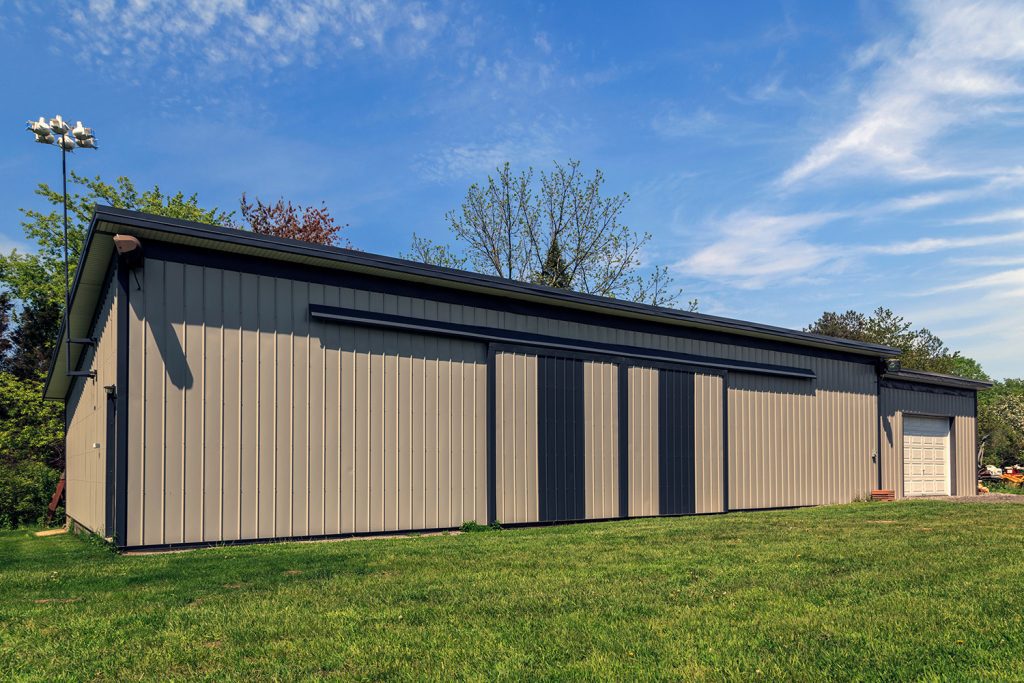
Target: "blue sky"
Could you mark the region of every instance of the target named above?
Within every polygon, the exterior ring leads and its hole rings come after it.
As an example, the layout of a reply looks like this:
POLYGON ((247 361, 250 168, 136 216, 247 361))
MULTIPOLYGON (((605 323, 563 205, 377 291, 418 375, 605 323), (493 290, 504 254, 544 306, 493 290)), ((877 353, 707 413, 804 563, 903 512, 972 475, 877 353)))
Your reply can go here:
POLYGON ((17 207, 37 205, 35 183, 60 179, 55 150, 33 145, 22 124, 27 119, 59 112, 95 127, 102 150, 75 154, 72 166, 81 173, 131 177, 140 185, 199 193, 202 203, 235 209, 240 193, 328 205, 358 248, 394 255, 407 247, 412 232, 445 240, 444 213, 459 206, 467 186, 507 159, 517 168, 577 158, 606 172, 608 191, 631 193, 624 222, 654 236, 645 259, 670 265, 686 296, 699 298, 705 312, 800 328, 827 310, 893 308, 981 362, 993 376, 1024 376, 1024 14, 1018 3, 751 2, 747 3, 456 2, 228 1, 32 3, 0 0, 0 112, 6 124, 0 134, 0 248, 23 248, 17 207))

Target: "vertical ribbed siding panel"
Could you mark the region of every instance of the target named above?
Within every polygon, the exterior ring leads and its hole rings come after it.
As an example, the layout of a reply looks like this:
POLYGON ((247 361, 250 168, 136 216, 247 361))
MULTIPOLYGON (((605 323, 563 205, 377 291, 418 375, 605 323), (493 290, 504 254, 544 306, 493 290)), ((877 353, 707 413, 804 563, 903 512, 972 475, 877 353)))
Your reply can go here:
POLYGON ((692 373, 661 368, 658 373, 658 413, 659 433, 658 464, 659 513, 674 515, 695 513, 695 486, 694 377, 692 373))
MULTIPOLYGON (((205 339, 203 302, 204 276, 202 267, 189 265, 183 268, 184 300, 183 346, 187 380, 183 384, 183 413, 182 421, 183 443, 182 460, 185 491, 182 500, 189 506, 182 509, 183 526, 182 535, 184 542, 203 542, 204 516, 206 509, 206 499, 204 481, 206 470, 204 442, 204 389, 205 385, 204 350, 205 339)), ((210 494, 219 497, 215 490, 210 494)), ((218 530, 214 538, 220 538, 218 530)))
POLYGON ((694 434, 695 451, 694 456, 695 482, 695 512, 700 513, 724 512, 723 487, 723 466, 722 377, 717 375, 708 375, 696 374, 694 378, 694 434))
POLYGON ((130 403, 129 481, 135 513, 129 517, 129 544, 161 544, 459 526, 465 520, 486 520, 486 352, 483 344, 309 322, 307 312, 310 301, 349 306, 352 292, 269 277, 149 260, 142 274, 144 287, 133 299, 130 323, 135 333, 129 356, 138 398, 130 403))
POLYGON ((537 356, 511 353, 498 353, 495 358, 496 434, 496 512, 498 521, 505 523, 535 522, 539 520, 538 441, 537 423, 538 361, 537 356))
POLYGON ((658 370, 644 367, 629 367, 628 374, 629 421, 628 425, 629 463, 629 516, 658 516, 660 504, 658 494, 659 483, 658 460, 659 449, 658 438, 659 433, 658 416, 658 370))
POLYGON ((976 428, 974 398, 969 396, 884 387, 881 391, 882 400, 881 413, 881 449, 883 480, 883 488, 894 490, 897 497, 904 497, 903 452, 903 414, 919 414, 929 416, 947 416, 953 419, 950 443, 952 461, 953 495, 975 495, 977 490, 975 465, 976 459, 976 428))
MULTIPOLYGON (((145 449, 147 434, 147 399, 149 395, 147 384, 146 357, 149 336, 145 306, 146 294, 133 286, 128 289, 129 321, 129 350, 128 357, 129 367, 128 466, 127 545, 132 546, 144 544, 146 485, 147 474, 145 449)), ((148 269, 134 273, 142 282, 147 283, 148 269)))
POLYGON ((144 335, 130 334, 135 350, 143 354, 142 390, 145 397, 145 415, 143 420, 142 439, 143 498, 142 543, 148 545, 164 543, 164 467, 165 451, 163 446, 165 423, 165 394, 166 374, 161 353, 165 334, 163 297, 164 263, 159 261, 149 261, 144 270, 144 292, 132 291, 130 295, 131 301, 140 304, 145 317, 144 335))
MULTIPOLYGON (((116 285, 111 285, 107 290, 101 303, 94 331, 74 330, 74 336, 84 337, 90 334, 97 339, 97 345, 83 348, 82 371, 94 370, 98 375, 94 378, 77 378, 73 381, 67 404, 66 465, 66 510, 68 516, 92 531, 107 536, 113 535, 114 529, 106 529, 106 508, 108 492, 106 486, 108 438, 107 434, 108 401, 104 386, 116 384, 117 318, 117 305, 116 285)), ((118 387, 119 392, 128 388, 118 387)))
POLYGON ((618 366, 610 363, 586 362, 584 369, 584 399, 586 446, 586 518, 592 520, 619 517, 619 481, 618 384, 618 366))
POLYGON ((202 305, 199 323, 202 333, 201 370, 198 374, 202 378, 202 427, 203 493, 202 534, 203 540, 221 540, 224 536, 224 483, 223 432, 225 403, 223 397, 224 376, 223 365, 225 358, 222 346, 225 327, 223 311, 224 273, 219 270, 207 270, 200 274, 202 305))
MULTIPOLYGON (((327 475, 326 470, 326 433, 328 424, 333 424, 332 429, 338 429, 335 420, 328 421, 326 402, 326 347, 321 341, 329 332, 322 323, 311 323, 308 337, 304 340, 307 357, 307 377, 308 405, 306 430, 308 435, 308 481, 307 522, 309 535, 320 535, 325 533, 327 475)), ((308 291, 310 304, 325 304, 324 285, 311 284, 308 291)))
POLYGON ((184 438, 185 434, 185 389, 193 383, 185 358, 184 299, 184 266, 177 263, 166 263, 164 269, 164 318, 161 355, 163 360, 165 421, 163 448, 164 456, 164 484, 163 535, 165 543, 180 543, 184 541, 184 521, 186 510, 184 499, 186 483, 184 438))
POLYGON ((222 356, 221 393, 222 399, 221 414, 222 502, 222 540, 235 540, 240 538, 241 529, 240 519, 248 493, 245 489, 243 473, 252 466, 246 466, 242 448, 242 418, 245 404, 251 402, 251 387, 243 385, 243 337, 246 333, 242 329, 242 277, 238 273, 223 271, 219 296, 212 297, 209 304, 215 307, 219 304, 221 308, 220 352, 222 356))
POLYGON ((275 402, 277 385, 276 290, 274 278, 257 276, 257 290, 258 342, 256 359, 257 387, 257 413, 255 429, 258 455, 256 462, 257 491, 255 496, 256 510, 256 537, 271 538, 276 535, 276 410, 275 402))
POLYGON ((289 311, 291 318, 291 384, 283 419, 290 420, 291 441, 287 446, 291 452, 290 495, 291 503, 290 518, 292 535, 305 536, 310 534, 309 511, 311 492, 320 482, 310 480, 310 412, 312 408, 310 389, 311 364, 310 351, 310 333, 308 320, 309 296, 309 284, 296 282, 292 287, 289 311))
POLYGON ((585 449, 584 390, 583 361, 567 358, 540 356, 538 360, 537 417, 538 507, 540 521, 556 521, 586 519, 585 502, 585 449))
POLYGON ((239 539, 252 539, 258 537, 260 462, 260 407, 261 373, 259 363, 261 350, 259 277, 243 273, 240 277, 240 387, 241 405, 239 425, 239 435, 240 451, 238 459, 240 472, 241 489, 239 495, 239 539))
POLYGON ((474 370, 485 365, 485 347, 476 343, 433 338, 380 330, 353 329, 354 347, 342 350, 342 385, 346 385, 346 368, 353 374, 351 398, 342 398, 342 413, 354 415, 352 485, 344 484, 339 499, 354 498, 354 506, 341 505, 341 529, 359 532, 456 527, 469 520, 485 521, 486 508, 477 507, 476 489, 486 486, 486 450, 473 450, 468 462, 459 439, 451 438, 452 423, 475 425, 486 419, 486 390, 477 384, 486 377, 474 370), (472 380, 468 384, 464 377, 468 368, 472 380))
POLYGON ((729 399, 729 509, 749 509, 844 502, 866 496, 873 487, 875 467, 870 458, 876 447, 875 418, 877 408, 874 373, 870 366, 813 358, 817 377, 814 381, 734 373, 730 374, 729 399))
POLYGON ((273 292, 273 315, 272 379, 273 385, 268 412, 273 422, 272 450, 273 464, 272 525, 274 537, 287 537, 293 535, 291 498, 292 492, 292 463, 294 456, 291 446, 292 422, 291 416, 293 383, 295 376, 293 364, 292 293, 293 281, 274 278, 272 282, 273 292))

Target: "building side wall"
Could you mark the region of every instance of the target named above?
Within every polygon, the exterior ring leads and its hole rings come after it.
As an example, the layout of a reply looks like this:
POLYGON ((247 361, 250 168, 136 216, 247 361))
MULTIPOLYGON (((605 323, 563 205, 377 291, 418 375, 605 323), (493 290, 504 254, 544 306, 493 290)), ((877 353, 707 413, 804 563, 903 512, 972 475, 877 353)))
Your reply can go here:
POLYGON ((877 409, 875 373, 869 366, 834 362, 823 364, 815 381, 731 373, 728 378, 729 509, 749 509, 841 503, 868 496, 876 478, 872 456, 877 446, 875 419, 877 409))
POLYGON ((724 487, 723 398, 722 377, 718 375, 711 375, 696 373, 694 377, 694 421, 695 513, 715 513, 724 511, 724 487))
POLYGON ((659 485, 659 426, 658 417, 659 385, 657 369, 635 366, 628 369, 628 454, 629 516, 657 516, 660 512, 659 485))
POLYGON ((130 288, 129 351, 129 546, 455 527, 468 520, 486 521, 486 348, 482 344, 403 333, 309 322, 308 304, 344 305, 348 302, 339 288, 149 259, 140 274, 142 289, 130 288))
MULTIPOLYGON (((129 545, 150 545, 459 526, 465 520, 487 521, 487 361, 485 344, 310 320, 310 303, 723 358, 808 368, 818 374, 814 381, 728 373, 728 404, 723 405, 721 375, 694 374, 694 510, 700 513, 726 510, 723 423, 728 413, 728 510, 838 502, 864 495, 873 487, 870 455, 876 446, 875 373, 868 364, 623 330, 151 258, 139 273, 142 289, 131 288, 129 322, 129 545)), ((628 515, 659 515, 658 369, 633 365, 628 368, 626 425, 618 425, 618 366, 612 362, 582 362, 584 518, 619 516, 618 430, 626 428, 628 515)), ((504 524, 541 521, 538 452, 538 357, 529 353, 495 354, 495 517, 504 524)))
POLYGON ((95 328, 91 334, 99 340, 96 345, 85 350, 81 370, 97 372, 96 378, 75 378, 66 406, 67 416, 66 449, 66 512, 69 517, 91 530, 107 537, 114 531, 106 529, 107 425, 107 393, 103 387, 116 384, 116 367, 117 335, 116 317, 117 307, 116 286, 110 286, 101 305, 95 328))
POLYGON ((620 483, 618 474, 619 466, 619 443, 618 366, 612 363, 585 362, 584 369, 585 453, 585 481, 586 519, 614 518, 619 516, 620 483))
POLYGON ((881 450, 882 488, 894 490, 896 497, 904 497, 903 452, 903 414, 912 414, 947 417, 951 419, 950 447, 952 460, 950 471, 952 476, 951 489, 954 496, 976 495, 977 491, 975 462, 976 458, 976 433, 975 402, 973 396, 883 387, 881 391, 881 450))

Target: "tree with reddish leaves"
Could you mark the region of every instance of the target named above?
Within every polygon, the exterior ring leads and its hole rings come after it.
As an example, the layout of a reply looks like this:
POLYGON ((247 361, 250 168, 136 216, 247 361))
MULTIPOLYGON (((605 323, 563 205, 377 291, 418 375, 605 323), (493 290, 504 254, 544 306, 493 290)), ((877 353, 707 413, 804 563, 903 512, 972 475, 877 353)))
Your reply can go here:
POLYGON ((329 246, 351 247, 350 241, 339 234, 348 224, 337 224, 324 203, 320 207, 295 205, 281 198, 275 203, 264 203, 258 198, 251 204, 243 192, 240 204, 241 215, 248 226, 255 233, 299 240, 329 246))

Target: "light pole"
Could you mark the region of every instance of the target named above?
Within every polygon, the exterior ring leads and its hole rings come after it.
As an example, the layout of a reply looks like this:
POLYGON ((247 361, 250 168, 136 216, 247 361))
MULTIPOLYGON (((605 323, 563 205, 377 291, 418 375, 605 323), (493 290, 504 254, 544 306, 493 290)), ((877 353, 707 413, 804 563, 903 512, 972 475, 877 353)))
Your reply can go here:
POLYGON ((72 339, 69 327, 70 283, 69 279, 68 230, 67 170, 66 163, 67 154, 77 149, 97 149, 96 140, 92 129, 84 126, 80 120, 73 129, 59 114, 47 121, 44 116, 35 121, 28 121, 27 129, 34 134, 36 142, 48 145, 56 145, 61 151, 63 198, 63 247, 65 279, 65 301, 63 325, 66 342, 66 375, 88 375, 92 373, 72 373, 70 363, 71 343, 87 343, 92 341, 72 339))

